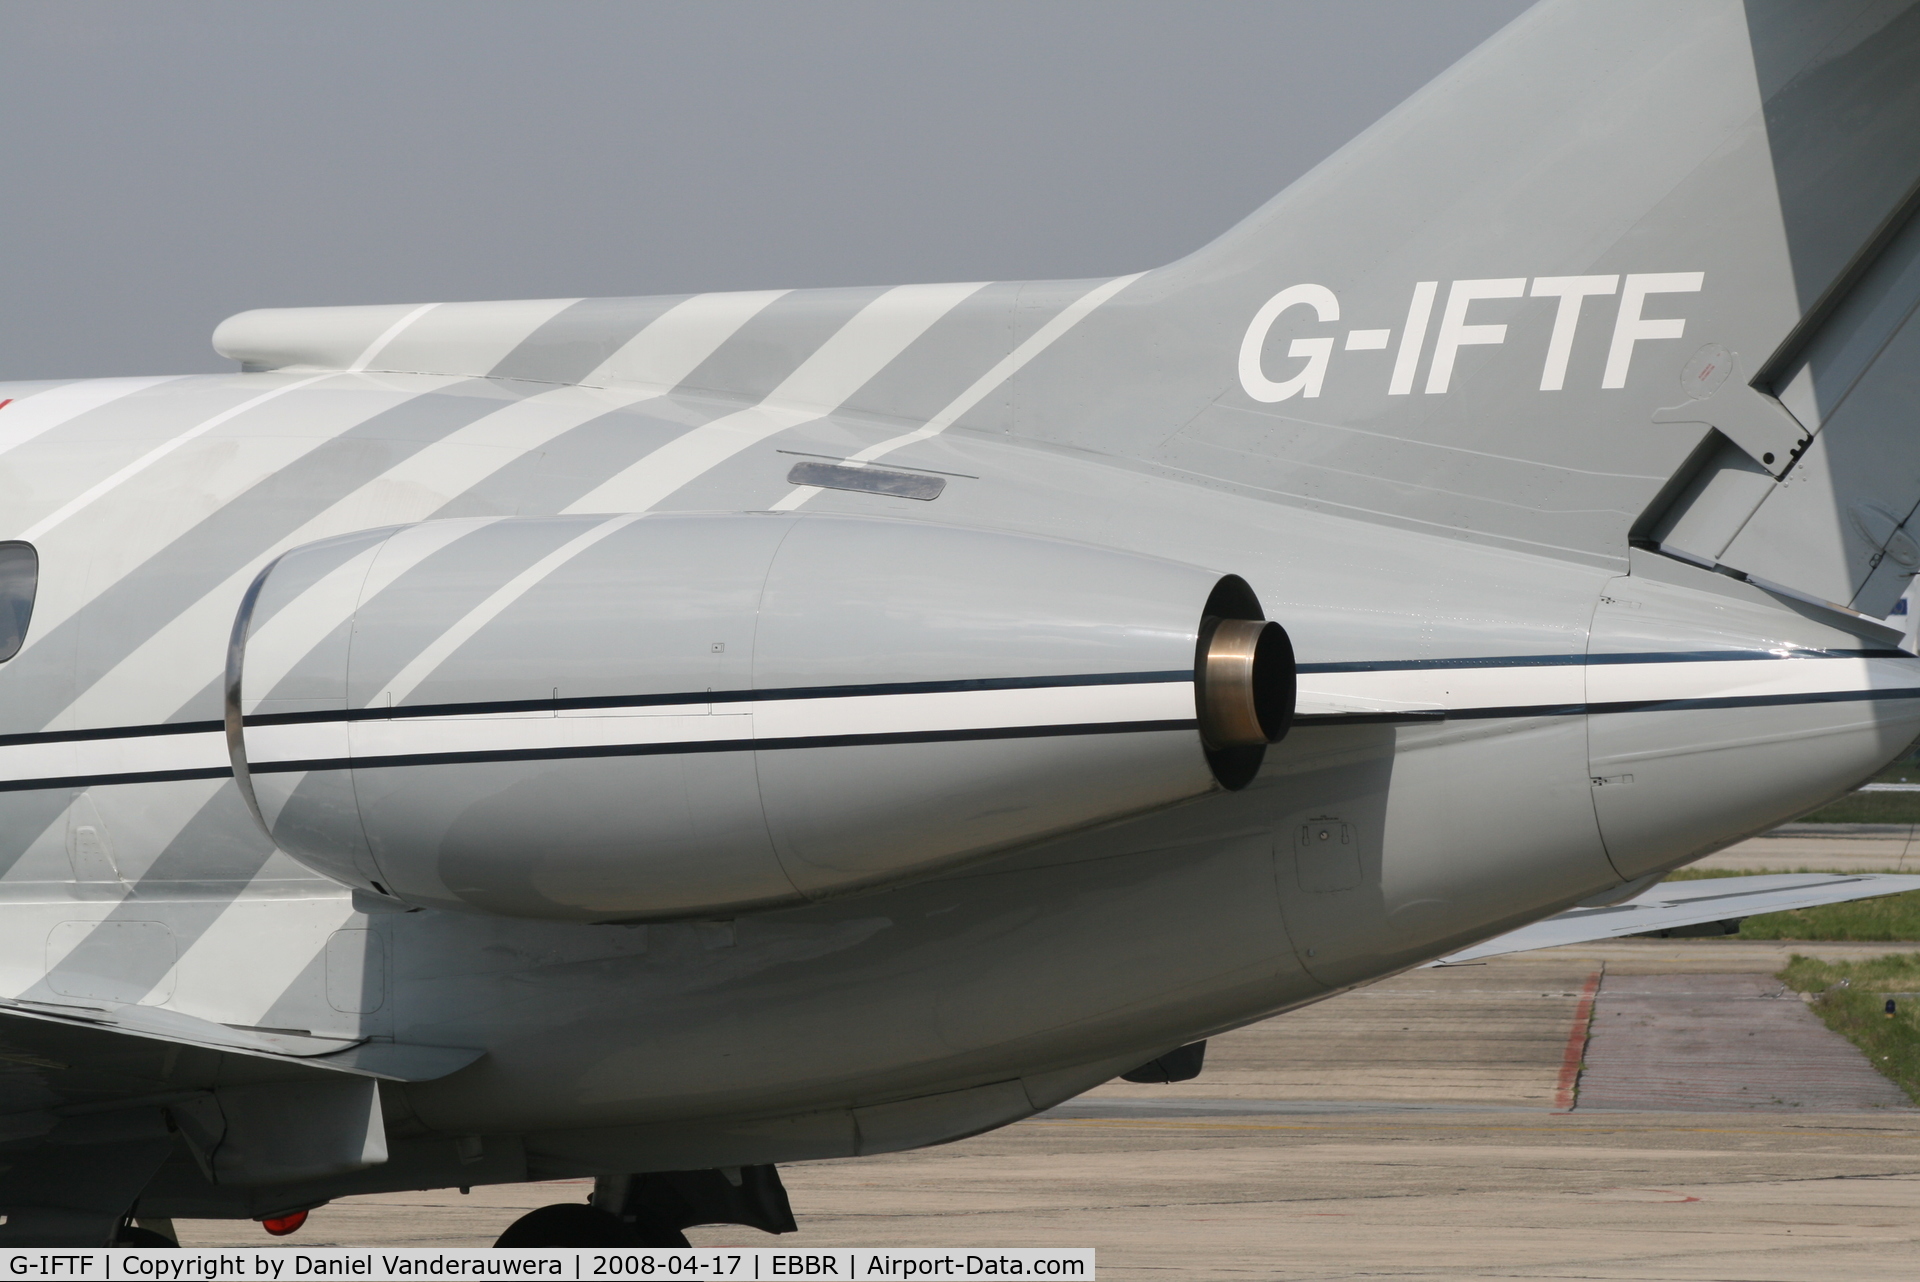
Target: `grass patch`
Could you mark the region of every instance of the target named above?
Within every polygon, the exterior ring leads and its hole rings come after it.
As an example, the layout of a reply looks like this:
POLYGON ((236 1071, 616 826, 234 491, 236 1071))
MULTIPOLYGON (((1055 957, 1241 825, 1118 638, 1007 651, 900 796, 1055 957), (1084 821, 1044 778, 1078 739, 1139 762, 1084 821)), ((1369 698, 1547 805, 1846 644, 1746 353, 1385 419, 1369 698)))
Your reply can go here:
MULTIPOLYGON (((1920 823, 1920 793, 1856 793, 1840 798, 1820 809, 1803 816, 1798 822, 1815 823, 1874 823, 1907 824, 1920 823)), ((1872 782, 1920 784, 1920 754, 1903 757, 1878 772, 1872 782)))
POLYGON ((1898 894, 1744 918, 1737 938, 1753 940, 1802 940, 1883 942, 1920 940, 1920 891, 1898 894))
MULTIPOLYGON (((1725 937, 1752 940, 1858 941, 1867 942, 1920 941, 1920 890, 1855 901, 1746 917, 1737 935, 1725 937)), ((1758 874, 1726 869, 1684 868, 1668 875, 1663 881, 1711 879, 1758 874)))
POLYGON ((1831 963, 1796 955, 1778 977, 1792 989, 1815 995, 1811 1007, 1827 1026, 1856 1045, 1877 1069, 1896 1083, 1911 1098, 1920 1103, 1920 982, 1920 954, 1897 954, 1859 962, 1831 963), (1896 1014, 1890 1018, 1883 1011, 1889 995, 1897 1002, 1896 1014))
POLYGON ((1804 816, 1795 822, 1808 823, 1863 823, 1912 824, 1920 821, 1920 793, 1900 792, 1854 792, 1804 816))

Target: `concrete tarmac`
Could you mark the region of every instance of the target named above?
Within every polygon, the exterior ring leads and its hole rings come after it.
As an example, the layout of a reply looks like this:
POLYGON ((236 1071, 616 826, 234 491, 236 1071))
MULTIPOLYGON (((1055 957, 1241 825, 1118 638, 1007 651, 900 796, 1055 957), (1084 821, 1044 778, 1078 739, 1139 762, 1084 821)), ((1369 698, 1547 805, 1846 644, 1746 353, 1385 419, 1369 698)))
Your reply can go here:
MULTIPOLYGON (((1759 944, 1711 940, 1622 940, 1411 973, 1212 1040, 1201 1078, 1172 1086, 1109 1084, 1039 1118, 935 1150, 783 1167, 802 1232, 779 1240, 738 1228, 693 1229, 696 1245, 1095 1246, 1104 1278, 1909 1279, 1920 1268, 1920 1115, 1790 996, 1771 997, 1765 978, 1795 950, 1839 958, 1888 952, 1890 945, 1759 944), (1794 1026, 1800 1054, 1852 1056, 1849 1072, 1824 1075, 1819 1112, 1790 1104, 1678 1112, 1672 1099, 1635 1108, 1633 1079, 1614 1078, 1605 1110, 1580 1106, 1580 1074, 1595 1023, 1608 1018, 1607 976, 1622 977, 1617 1001, 1713 1002, 1714 1020, 1690 1020, 1680 1006, 1637 1022, 1653 1057, 1717 1061, 1725 1090, 1768 1075, 1767 1057, 1747 1053, 1750 1021, 1724 1009, 1731 982, 1769 1029, 1794 1026), (1630 976, 1681 976, 1652 992, 1630 976), (1663 1029, 1697 1041, 1680 1050, 1663 1029)), ((291 1244, 484 1245, 525 1209, 587 1197, 584 1181, 344 1199, 318 1211, 291 1244)), ((188 1245, 269 1242, 253 1224, 182 1222, 188 1245)))
POLYGON ((1694 866, 1745 873, 1823 871, 1903 873, 1920 872, 1920 825, 1861 824, 1855 825, 1792 824, 1711 854, 1694 866))

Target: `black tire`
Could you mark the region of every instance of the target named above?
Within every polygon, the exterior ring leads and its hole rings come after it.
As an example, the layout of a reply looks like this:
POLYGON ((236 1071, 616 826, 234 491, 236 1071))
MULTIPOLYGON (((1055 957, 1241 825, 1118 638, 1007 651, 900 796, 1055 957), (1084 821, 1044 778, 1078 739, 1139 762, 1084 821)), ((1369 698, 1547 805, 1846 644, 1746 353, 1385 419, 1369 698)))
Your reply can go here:
POLYGON ((665 1223, 649 1223, 643 1219, 632 1225, 632 1230, 640 1240, 640 1244, 647 1247, 670 1248, 690 1248, 691 1244, 683 1232, 665 1223))
POLYGON ((530 1212, 513 1222, 493 1244, 499 1248, 597 1247, 630 1247, 651 1245, 635 1230, 610 1213, 582 1203, 566 1203, 546 1206, 530 1212))
POLYGON ((167 1248, 178 1249, 178 1243, 155 1231, 135 1226, 123 1226, 116 1233, 113 1245, 117 1247, 148 1248, 167 1248))

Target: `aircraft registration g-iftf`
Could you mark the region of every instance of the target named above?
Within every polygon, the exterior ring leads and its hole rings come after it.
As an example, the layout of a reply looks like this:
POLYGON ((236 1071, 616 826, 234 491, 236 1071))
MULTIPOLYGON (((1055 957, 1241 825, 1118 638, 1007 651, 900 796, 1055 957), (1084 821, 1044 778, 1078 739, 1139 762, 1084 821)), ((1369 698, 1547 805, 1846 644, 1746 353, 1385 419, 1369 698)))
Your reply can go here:
POLYGON ((1920 736, 1920 662, 1882 622, 1920 565, 1920 323, 1920 9, 1895 3, 1549 2, 1532 11, 1219 240, 1165 268, 1113 279, 253 311, 218 327, 229 375, 16 384, 0 390, 0 1114, 0 1242, 160 1244, 177 1218, 261 1218, 273 1229, 342 1194, 593 1175, 594 1201, 533 1212, 504 1244, 673 1244, 693 1222, 792 1227, 776 1164, 931 1146, 1016 1121, 1113 1078, 1188 1075, 1204 1038, 1429 961, 1908 888, 1913 878, 1794 878, 1648 891, 1667 871, 1845 793, 1920 736))

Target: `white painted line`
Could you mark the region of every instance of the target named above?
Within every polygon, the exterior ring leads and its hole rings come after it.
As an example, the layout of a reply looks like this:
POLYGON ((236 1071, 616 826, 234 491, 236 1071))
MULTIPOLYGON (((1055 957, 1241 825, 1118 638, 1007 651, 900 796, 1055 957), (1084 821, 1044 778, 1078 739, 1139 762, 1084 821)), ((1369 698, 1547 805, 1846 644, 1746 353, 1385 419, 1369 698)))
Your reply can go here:
POLYGON ((190 733, 0 746, 0 780, 9 781, 33 779, 80 777, 199 769, 224 768, 229 764, 224 734, 216 730, 190 733))
POLYGON ((346 372, 355 373, 367 370, 372 361, 416 321, 441 304, 429 303, 416 307, 391 325, 370 344, 353 363, 348 366, 346 372))
POLYGON ((679 384, 752 318, 790 290, 698 294, 686 299, 664 312, 581 380, 583 384, 635 383, 668 390, 679 384))
POLYGON ((649 509, 707 471, 762 440, 837 409, 937 321, 986 284, 980 283, 904 286, 886 292, 858 312, 757 405, 720 418, 675 438, 567 507, 566 513, 637 512, 649 509))
POLYGON ((143 390, 188 376, 165 376, 90 380, 56 386, 15 401, 0 411, 0 454, 6 453, 81 415, 143 390))
POLYGON ((74 515, 183 446, 242 414, 279 397, 326 379, 338 376, 336 372, 328 371, 291 382, 264 392, 209 418, 192 428, 169 439, 86 490, 17 536, 21 541, 36 541, 74 515))
POLYGON ((1783 696, 1920 686, 1920 661, 1908 659, 1796 659, 1600 665, 1587 668, 1588 700, 1595 704, 1630 701, 1783 696))
POLYGON ((532 751, 614 746, 976 731, 1062 725, 1095 725, 1150 721, 1191 721, 1195 712, 1191 681, 1134 684, 847 696, 720 705, 710 714, 705 704, 603 710, 591 716, 554 716, 546 712, 418 717, 247 728, 247 756, 251 766, 272 762, 446 753, 532 751))
MULTIPOLYGON (((993 366, 922 427, 861 450, 843 461, 858 466, 914 443, 940 434, 1091 312, 1146 273, 1137 273, 1107 281, 1065 308, 993 366)), ((806 486, 797 488, 770 507, 775 511, 791 511, 822 491, 820 487, 806 486)))
POLYGON ((603 520, 554 550, 502 585, 436 638, 401 669, 370 702, 370 706, 400 704, 444 660, 494 618, 559 567, 602 540, 645 516, 638 513, 603 520))

